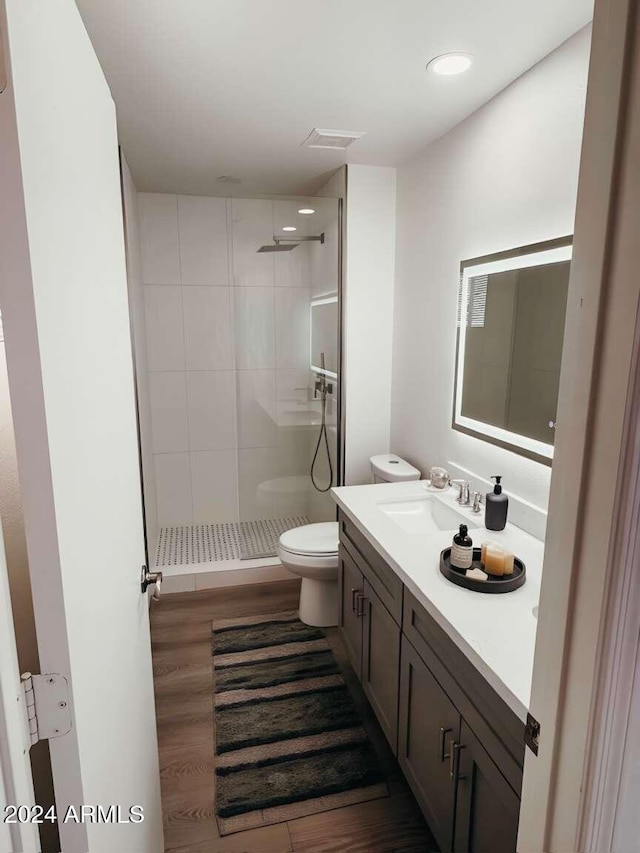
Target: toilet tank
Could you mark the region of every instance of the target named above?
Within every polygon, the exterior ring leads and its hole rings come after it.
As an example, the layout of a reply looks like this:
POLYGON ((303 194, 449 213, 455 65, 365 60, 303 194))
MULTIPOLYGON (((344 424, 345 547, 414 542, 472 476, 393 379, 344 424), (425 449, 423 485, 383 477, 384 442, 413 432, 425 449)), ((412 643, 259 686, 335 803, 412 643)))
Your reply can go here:
POLYGON ((395 482, 419 480, 421 476, 421 472, 402 458, 394 454, 382 454, 370 457, 370 462, 374 483, 387 482, 395 482))

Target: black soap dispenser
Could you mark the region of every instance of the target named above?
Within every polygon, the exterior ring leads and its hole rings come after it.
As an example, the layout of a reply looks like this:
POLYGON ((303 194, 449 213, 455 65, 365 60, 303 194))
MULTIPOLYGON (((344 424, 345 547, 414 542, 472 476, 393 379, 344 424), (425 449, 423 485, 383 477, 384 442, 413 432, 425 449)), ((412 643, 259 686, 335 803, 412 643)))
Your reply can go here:
POLYGON ((490 477, 496 481, 493 492, 487 493, 486 498, 485 521, 485 526, 488 530, 501 531, 505 528, 506 524, 508 508, 508 497, 502 493, 501 479, 502 475, 498 475, 490 477))

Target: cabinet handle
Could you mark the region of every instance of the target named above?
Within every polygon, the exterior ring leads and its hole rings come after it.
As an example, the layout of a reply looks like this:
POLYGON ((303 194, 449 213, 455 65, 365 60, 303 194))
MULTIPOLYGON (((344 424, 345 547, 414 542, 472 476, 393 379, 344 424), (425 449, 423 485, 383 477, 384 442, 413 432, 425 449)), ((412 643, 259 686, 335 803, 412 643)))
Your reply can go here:
POLYGON ((460 769, 460 752, 465 746, 451 741, 450 758, 450 777, 454 786, 457 786, 459 779, 465 777, 460 777, 459 771, 460 769))
POLYGON ((352 588, 351 592, 352 600, 352 612, 356 612, 356 595, 359 594, 359 590, 356 588, 352 588))
POLYGON ((364 615, 364 603, 367 599, 362 593, 358 593, 356 601, 357 601, 356 617, 360 617, 364 615), (362 603, 362 607, 360 606, 362 603))
POLYGON ((446 759, 450 757, 450 753, 445 753, 444 749, 445 739, 446 735, 453 730, 449 728, 440 727, 439 734, 439 739, 438 756, 441 763, 446 759))

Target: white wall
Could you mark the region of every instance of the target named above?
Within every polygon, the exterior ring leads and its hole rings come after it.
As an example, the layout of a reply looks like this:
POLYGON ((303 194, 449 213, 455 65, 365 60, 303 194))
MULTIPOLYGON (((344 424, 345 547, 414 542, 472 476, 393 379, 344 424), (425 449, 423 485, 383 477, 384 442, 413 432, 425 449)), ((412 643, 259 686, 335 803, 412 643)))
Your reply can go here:
POLYGON ((451 429, 455 348, 456 298, 461 260, 573 233, 591 28, 586 28, 564 44, 473 115, 398 169, 398 194, 391 448, 425 471, 431 465, 452 462, 480 476, 504 474, 504 489, 546 510, 551 469, 451 429))
POLYGON ((392 355, 396 210, 396 170, 392 168, 349 165, 347 171, 346 234, 346 256, 343 309, 344 313, 343 374, 345 397, 345 485, 371 482, 369 456, 390 451, 392 355))

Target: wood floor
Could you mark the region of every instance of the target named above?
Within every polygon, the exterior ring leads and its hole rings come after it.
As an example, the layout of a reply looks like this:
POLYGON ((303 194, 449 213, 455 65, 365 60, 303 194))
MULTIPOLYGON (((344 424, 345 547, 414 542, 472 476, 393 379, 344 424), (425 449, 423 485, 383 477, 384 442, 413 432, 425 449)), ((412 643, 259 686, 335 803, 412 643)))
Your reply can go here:
POLYGON ((390 797, 220 838, 214 816, 213 694, 210 637, 212 619, 297 609, 300 581, 294 580, 164 596, 152 609, 152 641, 165 834, 165 850, 174 853, 348 853, 429 853, 438 849, 347 661, 337 630, 330 631, 329 640, 386 773, 390 797))

